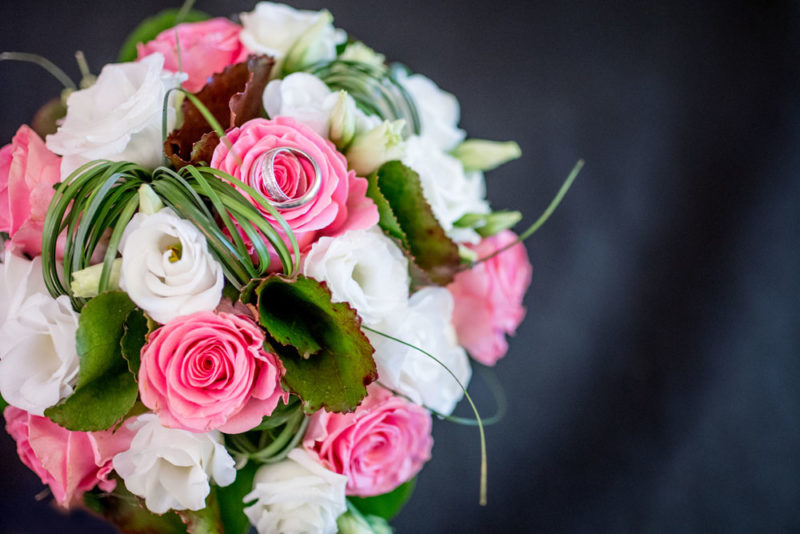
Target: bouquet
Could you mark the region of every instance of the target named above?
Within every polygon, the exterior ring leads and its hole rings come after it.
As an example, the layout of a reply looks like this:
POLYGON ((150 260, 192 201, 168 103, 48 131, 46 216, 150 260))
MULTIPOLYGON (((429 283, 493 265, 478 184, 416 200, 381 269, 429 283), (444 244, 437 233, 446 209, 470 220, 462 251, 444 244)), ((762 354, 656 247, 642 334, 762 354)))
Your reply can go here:
POLYGON ((263 1, 234 21, 183 8, 164 12, 143 22, 125 43, 118 62, 93 75, 79 53, 83 77, 78 86, 46 58, 15 52, 3 53, 1 59, 31 61, 49 70, 66 85, 62 96, 51 101, 0 150, 0 229, 3 245, 0 278, 0 388, 7 431, 14 438, 21 461, 40 477, 60 507, 86 506, 125 532, 175 532, 276 533, 391 532, 389 522, 412 492, 415 477, 432 455, 432 416, 479 426, 483 461, 479 489, 481 504, 487 499, 484 425, 466 390, 472 371, 470 359, 491 367, 507 352, 507 340, 523 319, 522 299, 531 279, 531 266, 521 241, 537 230, 559 204, 581 167, 578 163, 544 214, 519 236, 511 231, 522 213, 492 210, 486 200, 483 173, 521 155, 516 143, 469 139, 458 126, 459 102, 429 79, 395 63, 335 27, 331 15, 263 1), (471 404, 474 420, 451 416, 463 396, 471 404))

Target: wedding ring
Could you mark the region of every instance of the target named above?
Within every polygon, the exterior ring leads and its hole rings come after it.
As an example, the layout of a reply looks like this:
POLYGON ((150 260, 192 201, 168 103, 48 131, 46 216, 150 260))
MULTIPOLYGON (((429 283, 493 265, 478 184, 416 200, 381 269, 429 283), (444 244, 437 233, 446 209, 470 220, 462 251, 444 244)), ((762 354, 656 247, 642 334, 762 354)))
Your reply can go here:
POLYGON ((321 189, 321 170, 316 161, 306 151, 292 147, 277 147, 267 151, 259 157, 251 169, 251 183, 256 184, 258 178, 257 173, 261 173, 261 179, 267 192, 271 198, 265 200, 278 209, 290 209, 302 206, 313 200, 321 189), (312 164, 314 175, 310 185, 308 181, 308 176, 306 173, 306 186, 305 191, 301 196, 293 198, 287 195, 281 188, 275 176, 274 166, 276 157, 281 153, 287 153, 298 159, 302 157, 312 164))

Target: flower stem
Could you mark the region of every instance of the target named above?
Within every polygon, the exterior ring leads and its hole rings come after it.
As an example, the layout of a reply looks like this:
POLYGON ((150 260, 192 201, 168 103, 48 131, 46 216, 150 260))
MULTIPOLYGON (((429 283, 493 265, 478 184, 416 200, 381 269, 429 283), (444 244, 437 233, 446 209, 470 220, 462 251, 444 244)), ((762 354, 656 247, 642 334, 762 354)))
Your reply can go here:
POLYGON ((517 237, 517 239, 498 249, 486 256, 475 261, 469 266, 470 268, 480 263, 488 260, 496 256, 522 242, 536 232, 549 218, 559 205, 565 196, 584 165, 584 160, 580 159, 575 165, 572 170, 563 183, 556 195, 542 214, 530 227, 517 237))
POLYGON ((484 425, 476 406, 470 396, 465 387, 452 371, 440 360, 428 352, 409 343, 392 336, 363 325, 362 328, 371 332, 392 340, 422 353, 432 359, 446 370, 461 388, 474 413, 480 436, 481 457, 480 476, 480 483, 479 504, 486 507, 487 501, 487 457, 484 425))
POLYGON ((36 54, 19 52, 2 52, 0 55, 0 61, 10 60, 15 61, 21 61, 35 64, 41 67, 47 71, 53 76, 60 81, 65 88, 74 90, 78 88, 65 72, 45 57, 36 54))

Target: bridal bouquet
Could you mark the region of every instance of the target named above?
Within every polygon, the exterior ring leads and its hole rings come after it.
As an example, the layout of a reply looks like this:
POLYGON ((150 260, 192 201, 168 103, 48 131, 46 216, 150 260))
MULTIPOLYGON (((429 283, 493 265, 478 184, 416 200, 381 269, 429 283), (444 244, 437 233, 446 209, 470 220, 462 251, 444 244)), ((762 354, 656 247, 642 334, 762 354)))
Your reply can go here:
MULTIPOLYGON (((518 145, 465 138, 455 97, 334 27, 331 15, 262 1, 235 22, 185 9, 167 11, 142 23, 124 46, 119 61, 92 75, 79 53, 83 77, 78 87, 47 59, 20 53, 3 53, 2 59, 34 61, 64 81, 65 93, 50 102, 0 150, 0 225, 3 247, 0 269, 0 386, 7 432, 15 439, 20 459, 41 478, 60 507, 86 506, 125 532, 178 532, 273 533, 391 532, 388 522, 411 494, 415 477, 432 455, 432 416, 450 418, 471 377, 470 358, 490 367, 507 352, 506 342, 524 317, 522 302, 532 271, 521 240, 538 228, 557 205, 577 173, 577 166, 544 215, 520 237, 510 230, 521 214, 489 209, 482 173, 520 155, 518 145)), ((485 501, 485 451, 479 495, 485 501)), ((473 423, 484 429, 476 409, 473 423)))

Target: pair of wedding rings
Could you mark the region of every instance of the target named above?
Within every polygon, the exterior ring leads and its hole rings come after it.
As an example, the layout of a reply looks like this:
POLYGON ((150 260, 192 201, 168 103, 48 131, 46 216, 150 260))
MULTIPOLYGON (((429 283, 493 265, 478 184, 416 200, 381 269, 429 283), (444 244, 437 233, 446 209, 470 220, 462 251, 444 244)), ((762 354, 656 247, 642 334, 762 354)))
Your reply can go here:
POLYGON ((319 192, 321 187, 321 171, 317 162, 306 151, 293 147, 277 147, 267 151, 256 159, 250 171, 250 184, 256 184, 260 178, 269 196, 266 200, 277 209, 290 209, 300 207, 313 200, 319 192), (312 165, 314 172, 313 180, 308 184, 308 176, 306 173, 306 189, 299 197, 290 197, 283 191, 277 181, 275 174, 275 164, 276 158, 280 153, 288 154, 298 159, 302 158, 306 160, 312 165))

